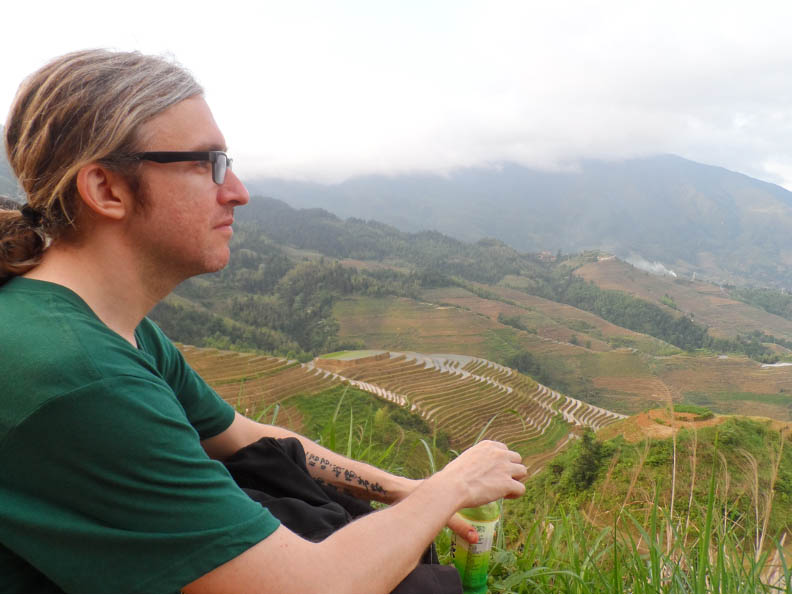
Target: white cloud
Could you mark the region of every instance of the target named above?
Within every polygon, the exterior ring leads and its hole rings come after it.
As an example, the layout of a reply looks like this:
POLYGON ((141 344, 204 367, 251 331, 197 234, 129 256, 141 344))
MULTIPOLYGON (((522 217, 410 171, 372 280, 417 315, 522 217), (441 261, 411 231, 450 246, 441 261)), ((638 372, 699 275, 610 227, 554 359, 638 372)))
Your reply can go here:
POLYGON ((140 2, 108 17, 106 2, 54 3, 46 20, 30 2, 3 9, 3 23, 16 23, 0 33, 0 51, 20 58, 4 65, 0 91, 0 114, 6 111, 17 82, 48 57, 76 48, 99 45, 155 52, 170 51, 197 75, 235 154, 240 173, 335 179, 362 173, 425 169, 438 170, 509 159, 537 167, 567 167, 578 158, 616 158, 669 152, 791 187, 791 7, 788 0, 695 2, 637 0, 528 2, 506 1, 300 2, 238 2, 218 10, 216 2, 140 2), (35 21, 36 28, 15 25, 35 21))

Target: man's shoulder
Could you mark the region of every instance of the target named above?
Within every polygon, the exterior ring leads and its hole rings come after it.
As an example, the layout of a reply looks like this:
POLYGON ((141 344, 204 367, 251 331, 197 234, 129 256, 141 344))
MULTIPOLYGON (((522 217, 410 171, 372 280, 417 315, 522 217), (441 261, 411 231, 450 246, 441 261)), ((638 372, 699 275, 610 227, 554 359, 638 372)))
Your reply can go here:
POLYGON ((109 378, 136 376, 156 381, 159 377, 155 360, 143 350, 138 350, 101 322, 76 294, 34 283, 19 283, 14 280, 0 289, 0 345, 14 347, 3 351, 3 356, 0 360, 0 374, 5 380, 5 398, 0 410, 1 421, 13 425, 14 418, 18 421, 50 400, 76 391, 109 378))
POLYGON ((0 342, 15 346, 1 364, 11 374, 16 370, 31 372, 38 371, 39 376, 60 367, 73 368, 77 366, 76 372, 83 376, 89 373, 88 369, 112 358, 125 348, 124 339, 109 329, 93 312, 77 294, 64 287, 49 283, 17 278, 0 288, 0 342))

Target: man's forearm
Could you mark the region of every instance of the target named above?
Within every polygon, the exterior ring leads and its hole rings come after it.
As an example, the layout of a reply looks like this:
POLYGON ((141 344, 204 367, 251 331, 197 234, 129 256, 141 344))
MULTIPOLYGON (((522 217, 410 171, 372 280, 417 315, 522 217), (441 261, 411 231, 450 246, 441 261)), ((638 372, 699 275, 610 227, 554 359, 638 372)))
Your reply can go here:
POLYGON ((520 454, 509 451, 503 444, 485 441, 466 451, 442 470, 422 483, 411 495, 395 506, 366 516, 344 527, 318 544, 303 540, 283 527, 242 554, 185 587, 187 592, 389 592, 415 566, 420 554, 455 511, 461 507, 478 505, 503 497, 518 497, 525 489, 521 481, 527 470, 520 462, 520 454))
POLYGON ((353 460, 336 453, 295 432, 276 426, 258 423, 238 414, 231 426, 218 436, 202 442, 210 457, 221 459, 229 457, 236 451, 265 437, 278 438, 295 438, 300 441, 306 453, 306 465, 311 475, 318 480, 363 499, 371 499, 386 503, 391 503, 401 500, 415 489, 422 482, 396 476, 368 464, 353 460))
POLYGON ((421 482, 396 476, 371 465, 350 459, 326 448, 301 435, 279 427, 260 424, 264 429, 265 435, 278 438, 293 437, 300 441, 306 453, 306 464, 310 474, 318 480, 359 498, 375 500, 387 503, 399 501, 412 491, 421 482))

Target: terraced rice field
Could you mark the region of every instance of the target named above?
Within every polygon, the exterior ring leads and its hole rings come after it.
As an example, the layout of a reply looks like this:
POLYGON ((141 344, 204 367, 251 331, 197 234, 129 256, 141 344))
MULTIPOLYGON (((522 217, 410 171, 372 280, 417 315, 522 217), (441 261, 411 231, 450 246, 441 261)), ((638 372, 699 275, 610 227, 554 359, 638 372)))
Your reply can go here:
MULTIPOLYGON (((318 370, 283 358, 189 346, 178 345, 186 360, 218 393, 222 398, 236 408, 252 416, 295 395, 319 393, 340 383, 340 380, 330 377, 318 370)), ((290 429, 299 430, 299 412, 288 407, 279 412, 279 419, 285 418, 290 429)))
MULTIPOLYGON (((389 358, 377 361, 364 361, 336 373, 321 369, 323 359, 305 364, 274 357, 187 346, 179 346, 187 361, 225 400, 243 411, 256 412, 278 403, 288 402, 289 397, 301 394, 316 394, 342 382, 412 410, 432 425, 447 432, 457 449, 471 445, 484 429, 483 437, 502 441, 519 450, 525 451, 544 436, 554 436, 551 447, 558 446, 559 439, 566 441, 575 427, 588 426, 598 429, 626 417, 560 394, 511 369, 477 357, 458 355, 428 355, 412 352, 391 353, 389 358)), ((287 407, 284 411, 289 420, 300 414, 287 407)))
POLYGON ((484 429, 484 437, 502 441, 519 450, 543 435, 556 425, 589 426, 598 429, 625 417, 560 394, 511 369, 481 358, 459 355, 428 355, 412 352, 392 353, 390 359, 348 367, 338 374, 327 373, 338 379, 385 399, 410 409, 451 436, 456 446, 463 448, 470 445, 484 429))

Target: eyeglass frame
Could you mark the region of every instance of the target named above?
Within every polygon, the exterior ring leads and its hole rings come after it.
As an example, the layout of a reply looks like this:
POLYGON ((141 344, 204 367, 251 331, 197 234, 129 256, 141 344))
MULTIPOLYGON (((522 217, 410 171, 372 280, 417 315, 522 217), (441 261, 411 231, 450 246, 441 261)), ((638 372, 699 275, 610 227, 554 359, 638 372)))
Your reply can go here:
POLYGON ((195 161, 209 161, 212 165, 212 178, 214 183, 221 186, 225 180, 226 170, 231 168, 233 159, 229 158, 225 151, 211 150, 213 151, 162 151, 144 152, 130 155, 130 158, 141 161, 150 161, 160 163, 169 163, 195 161))

